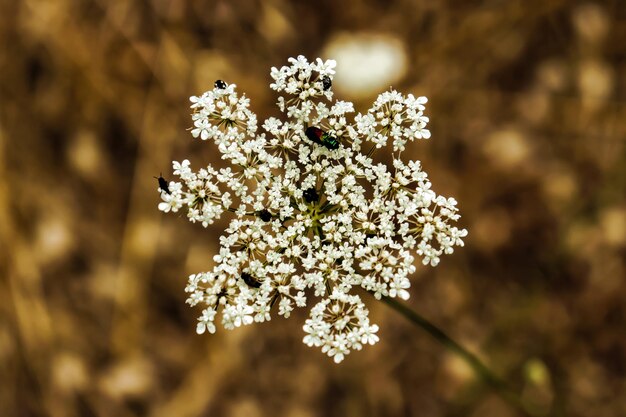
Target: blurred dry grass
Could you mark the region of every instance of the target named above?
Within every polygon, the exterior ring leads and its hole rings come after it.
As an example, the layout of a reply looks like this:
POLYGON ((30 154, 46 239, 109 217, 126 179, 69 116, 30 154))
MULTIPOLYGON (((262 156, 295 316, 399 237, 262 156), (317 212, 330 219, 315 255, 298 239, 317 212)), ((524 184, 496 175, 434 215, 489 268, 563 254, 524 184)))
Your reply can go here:
MULTIPOLYGON (((337 366, 317 351, 300 344, 303 315, 202 338, 194 334, 196 312, 185 306, 183 288, 187 274, 209 269, 223 223, 204 231, 175 216, 160 216, 154 174, 169 172, 169 161, 190 156, 194 164, 219 163, 210 145, 191 141, 186 97, 207 90, 218 77, 237 84, 251 99, 260 118, 274 113, 274 97, 267 87, 269 67, 283 65, 288 56, 304 54, 312 58, 354 39, 387 37, 400 44, 406 67, 395 75, 394 87, 430 98, 432 140, 413 145, 413 156, 422 160, 438 192, 457 197, 470 235, 465 247, 434 269, 419 268, 409 303, 477 352, 537 406, 546 410, 554 400, 555 416, 626 416, 626 4, 621 0, 586 2, 558 0, 477 1, 402 1, 348 0, 343 2, 225 1, 5 0, 0 9, 0 416, 382 416, 516 416, 514 412, 477 384, 463 365, 385 306, 373 306, 373 316, 381 325, 381 342, 337 366)), ((364 111, 374 94, 345 88, 342 98, 351 99, 364 111)))

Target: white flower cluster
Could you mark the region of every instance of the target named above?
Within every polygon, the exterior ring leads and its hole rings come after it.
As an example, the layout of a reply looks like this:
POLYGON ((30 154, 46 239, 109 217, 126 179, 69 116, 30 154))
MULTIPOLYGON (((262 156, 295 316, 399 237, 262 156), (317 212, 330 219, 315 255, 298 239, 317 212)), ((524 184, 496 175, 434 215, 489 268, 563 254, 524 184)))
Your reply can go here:
POLYGON ((194 172, 187 160, 172 163, 177 181, 168 182, 159 177, 161 199, 159 209, 165 212, 184 210, 190 221, 202 223, 206 227, 228 210, 234 217, 220 239, 220 252, 213 257, 216 264, 212 271, 191 275, 186 288, 189 304, 205 306, 196 328, 198 333, 216 332, 215 320, 219 312, 223 328, 230 329, 252 323, 270 320, 272 312, 288 318, 295 307, 305 307, 310 296, 322 299, 312 309, 304 327, 304 344, 318 347, 339 363, 349 352, 377 342, 377 325, 370 323, 367 309, 359 295, 368 292, 377 297, 409 298, 410 276, 415 270, 415 255, 426 265, 437 266, 442 254, 451 254, 456 246, 462 246, 467 232, 452 225, 459 217, 455 199, 436 195, 418 161, 403 162, 400 157, 408 141, 430 138, 424 111, 425 97, 404 96, 393 90, 381 94, 367 113, 348 118, 355 111, 351 103, 333 100, 332 85, 335 62, 318 59, 311 63, 301 56, 289 60, 290 65, 271 69, 272 88, 279 93, 278 106, 287 116, 287 122, 270 117, 262 125, 264 132, 258 133, 256 117, 249 109, 249 99, 238 96, 234 85, 218 80, 214 89, 191 99, 194 124, 192 135, 203 140, 213 140, 230 167, 217 170, 209 166, 194 172), (393 166, 375 162, 372 155, 393 139, 393 166))

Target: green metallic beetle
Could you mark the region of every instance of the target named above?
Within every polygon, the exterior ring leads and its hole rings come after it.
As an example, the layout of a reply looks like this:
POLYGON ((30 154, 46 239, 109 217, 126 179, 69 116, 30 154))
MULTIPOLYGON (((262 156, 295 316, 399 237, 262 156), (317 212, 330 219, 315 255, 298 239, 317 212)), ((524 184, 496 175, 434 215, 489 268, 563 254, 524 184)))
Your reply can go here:
POLYGON ((320 129, 316 127, 311 126, 306 129, 305 133, 308 139, 325 147, 331 150, 335 150, 339 148, 339 140, 335 137, 334 137, 320 129))

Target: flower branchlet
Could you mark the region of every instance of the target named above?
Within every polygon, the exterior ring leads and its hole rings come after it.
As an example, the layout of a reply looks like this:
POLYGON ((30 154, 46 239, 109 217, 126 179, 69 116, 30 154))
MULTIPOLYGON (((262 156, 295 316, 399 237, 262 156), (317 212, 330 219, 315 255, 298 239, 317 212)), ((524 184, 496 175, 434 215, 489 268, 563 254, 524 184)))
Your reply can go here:
POLYGON ((173 172, 177 179, 160 186, 161 203, 158 208, 165 212, 185 212, 189 220, 207 227, 227 211, 235 214, 220 240, 220 251, 213 257, 216 264, 212 271, 190 275, 186 289, 190 306, 201 305, 205 308, 198 320, 197 333, 215 332, 218 313, 225 329, 270 320, 274 313, 288 318, 295 307, 306 307, 309 298, 319 298, 303 327, 305 344, 318 347, 339 363, 348 353, 378 341, 378 325, 370 323, 368 310, 358 293, 364 289, 376 297, 409 298, 410 277, 415 271, 415 257, 425 265, 437 266, 442 255, 452 253, 455 246, 462 246, 467 231, 453 225, 459 218, 456 200, 436 195, 419 161, 404 162, 400 157, 408 142, 431 137, 424 112, 427 98, 406 96, 394 90, 382 93, 367 112, 350 117, 354 110, 352 103, 333 100, 332 81, 335 65, 333 60, 309 62, 300 56, 289 60, 289 65, 270 70, 274 82, 269 86, 279 94, 278 107, 287 117, 286 122, 272 117, 264 121, 260 133, 248 99, 238 94, 235 85, 218 80, 213 89, 191 100, 194 138, 213 141, 229 168, 216 169, 210 166, 193 171, 188 160, 173 163, 173 172), (392 166, 374 162, 371 152, 389 145, 394 151, 392 166))

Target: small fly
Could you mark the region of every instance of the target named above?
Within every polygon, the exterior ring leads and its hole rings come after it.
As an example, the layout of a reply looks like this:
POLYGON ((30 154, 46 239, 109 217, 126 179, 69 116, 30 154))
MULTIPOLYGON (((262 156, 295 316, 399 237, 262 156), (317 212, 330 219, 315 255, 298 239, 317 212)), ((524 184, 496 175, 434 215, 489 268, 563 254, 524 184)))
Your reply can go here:
POLYGON ((253 288, 260 288, 261 284, 257 279, 250 274, 246 272, 242 272, 241 277, 245 283, 249 286, 253 288))
POLYGON ((163 178, 161 174, 160 173, 159 177, 153 177, 156 178, 158 181, 159 187, 160 189, 168 194, 172 194, 171 193, 169 189, 168 182, 163 178))
POLYGON ((332 85, 332 81, 330 77, 328 76, 324 76, 322 79, 322 83, 323 89, 324 91, 328 91, 331 87, 332 85))

